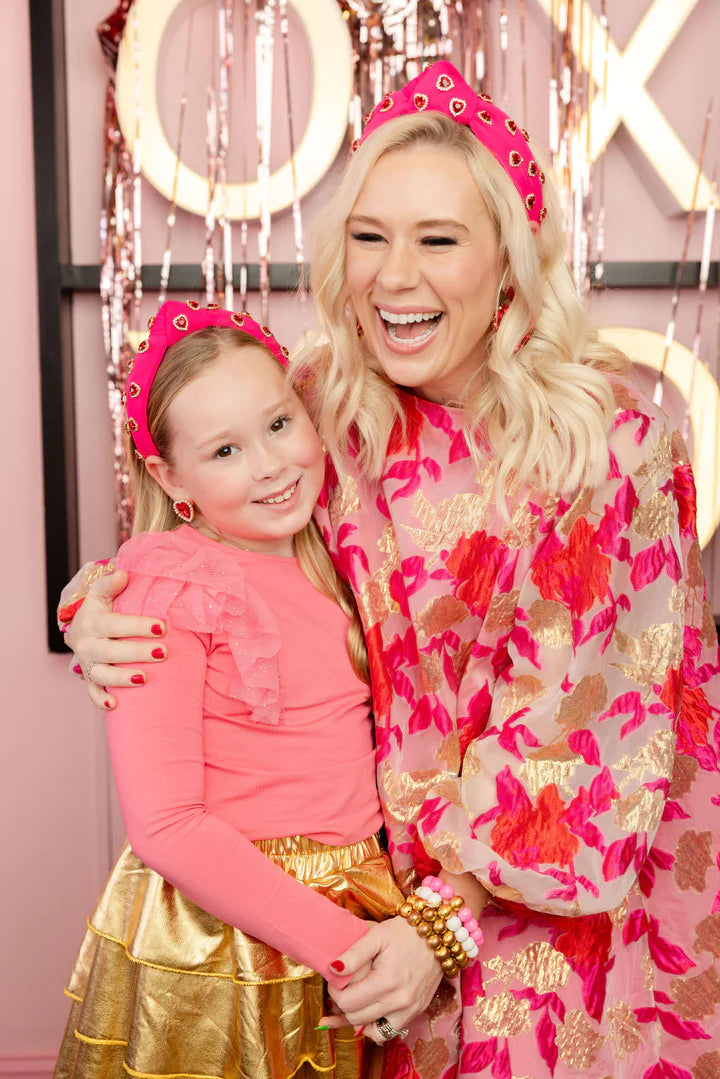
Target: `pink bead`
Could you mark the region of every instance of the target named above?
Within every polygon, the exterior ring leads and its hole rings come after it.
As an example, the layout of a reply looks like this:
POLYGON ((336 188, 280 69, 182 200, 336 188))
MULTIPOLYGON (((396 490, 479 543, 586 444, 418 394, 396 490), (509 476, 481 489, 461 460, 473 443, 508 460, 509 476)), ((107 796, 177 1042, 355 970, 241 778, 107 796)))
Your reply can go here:
POLYGON ((457 913, 457 915, 460 919, 465 925, 473 916, 472 912, 467 906, 463 906, 457 913))
POLYGON ((481 929, 479 927, 478 929, 471 931, 470 934, 471 937, 476 943, 479 947, 483 943, 484 939, 484 935, 481 929))
POLYGON ((476 919, 472 916, 464 925, 471 934, 473 930, 478 928, 478 923, 476 919))
POLYGON ((442 884, 438 890, 441 897, 446 900, 450 900, 455 894, 454 888, 447 884, 442 884))
POLYGON ((436 878, 431 875, 427 875, 422 881, 422 886, 430 889, 431 890, 435 891, 436 887, 436 878))

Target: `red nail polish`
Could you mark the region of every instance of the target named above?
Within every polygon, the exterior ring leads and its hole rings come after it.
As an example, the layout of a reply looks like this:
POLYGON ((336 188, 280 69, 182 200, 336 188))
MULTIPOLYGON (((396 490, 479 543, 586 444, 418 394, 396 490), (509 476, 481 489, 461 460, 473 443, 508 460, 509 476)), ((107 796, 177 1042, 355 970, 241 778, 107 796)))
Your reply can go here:
POLYGON ((159 636, 163 634, 163 628, 161 624, 156 624, 151 625, 151 631, 154 635, 159 636))
POLYGON ((165 658, 165 651, 161 648, 156 648, 152 650, 152 657, 156 659, 161 659, 165 658))
POLYGON ((345 964, 340 960, 336 960, 330 963, 331 968, 338 973, 342 973, 345 969, 345 964))
POLYGON ((141 685, 145 684, 145 676, 140 674, 131 676, 131 683, 135 685, 141 685))

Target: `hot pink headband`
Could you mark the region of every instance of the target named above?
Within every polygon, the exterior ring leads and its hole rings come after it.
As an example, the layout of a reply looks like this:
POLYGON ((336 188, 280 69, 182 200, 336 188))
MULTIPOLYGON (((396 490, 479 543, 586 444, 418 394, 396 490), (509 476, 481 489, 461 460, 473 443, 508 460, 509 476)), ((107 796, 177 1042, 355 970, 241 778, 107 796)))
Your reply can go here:
POLYGON ((379 127, 393 118, 421 113, 427 110, 439 112, 467 126, 484 146, 490 151, 511 179, 523 202, 529 220, 540 223, 548 213, 543 205, 542 185, 546 182, 544 174, 532 156, 527 133, 494 104, 488 95, 477 95, 452 64, 446 61, 439 61, 425 69, 402 89, 388 95, 365 117, 366 125, 361 138, 353 143, 353 152, 379 127))
POLYGON ((246 312, 234 313, 213 304, 203 308, 194 300, 182 301, 166 301, 148 321, 149 337, 141 343, 134 358, 128 365, 128 377, 124 399, 128 418, 125 427, 132 436, 137 453, 143 458, 159 454, 148 429, 147 412, 148 398, 154 378, 168 348, 176 342, 194 332, 210 327, 226 327, 243 331, 269 350, 283 366, 287 365, 288 350, 278 343, 269 329, 259 324, 246 312))

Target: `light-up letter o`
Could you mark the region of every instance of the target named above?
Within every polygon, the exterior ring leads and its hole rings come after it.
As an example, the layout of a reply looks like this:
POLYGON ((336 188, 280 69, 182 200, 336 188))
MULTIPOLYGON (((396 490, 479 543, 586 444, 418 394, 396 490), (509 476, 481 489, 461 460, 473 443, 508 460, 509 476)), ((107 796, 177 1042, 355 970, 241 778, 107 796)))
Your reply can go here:
MULTIPOLYGON (((347 27, 335 0, 290 0, 308 39, 312 59, 313 87, 309 123, 295 154, 295 169, 299 196, 304 195, 322 178, 335 158, 347 131, 349 102, 352 90, 352 49, 347 27)), ((157 108, 156 87, 160 48, 163 32, 171 16, 183 0, 136 0, 135 6, 138 30, 141 78, 141 168, 148 181, 169 200, 172 194, 176 155, 164 133, 157 108)), ((116 83, 117 108, 120 127, 129 146, 133 147, 135 123, 135 76, 133 54, 133 20, 128 17, 118 56, 116 83)), ((190 212, 204 217, 207 211, 208 180, 181 162, 178 170, 177 205, 190 212)), ((260 209, 258 183, 227 184, 227 205, 231 219, 258 218, 260 209)), ((291 205, 293 198, 291 165, 289 160, 269 177, 270 210, 274 213, 291 205)))

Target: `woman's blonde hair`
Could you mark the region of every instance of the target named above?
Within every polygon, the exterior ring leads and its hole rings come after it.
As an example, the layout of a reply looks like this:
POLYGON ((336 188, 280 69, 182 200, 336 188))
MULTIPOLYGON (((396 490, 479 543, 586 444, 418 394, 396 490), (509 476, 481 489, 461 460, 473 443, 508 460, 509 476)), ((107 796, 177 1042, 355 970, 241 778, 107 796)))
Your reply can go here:
POLYGON ((499 250, 501 286, 497 296, 512 286, 515 295, 497 333, 487 329, 483 364, 468 385, 465 401, 465 427, 468 445, 479 469, 489 444, 495 463, 495 489, 500 508, 516 484, 554 493, 601 481, 608 468, 607 437, 615 405, 609 376, 622 373, 628 364, 624 357, 593 334, 564 259, 565 241, 559 197, 550 179, 543 188, 547 216, 534 235, 521 199, 505 170, 467 127, 435 112, 391 120, 372 134, 349 163, 336 193, 324 209, 314 237, 311 281, 322 339, 319 345, 301 347, 293 358, 292 371, 307 386, 310 411, 336 460, 341 462, 351 433, 357 442, 359 467, 368 480, 377 481, 383 472, 389 433, 404 420, 397 392, 358 336, 346 278, 346 232, 348 219, 372 166, 387 152, 422 147, 451 150, 465 161, 494 224, 499 250), (516 353, 516 347, 533 324, 535 329, 529 341, 516 353))
MULTIPOLYGON (((262 347, 254 337, 239 330, 223 327, 210 327, 194 332, 172 345, 165 354, 153 382, 148 399, 148 426, 159 455, 172 466, 172 433, 169 418, 170 405, 179 392, 207 369, 222 356, 246 346, 262 347)), ((300 567, 305 575, 320 592, 337 603, 350 619, 347 642, 349 655, 354 669, 360 678, 369 684, 367 651, 359 617, 351 590, 336 573, 315 522, 311 519, 301 532, 294 537, 294 546, 300 567)), ((150 474, 134 450, 134 444, 128 439, 127 450, 131 491, 135 507, 133 532, 173 530, 183 522, 173 512, 172 500, 150 474)), ((270 351, 266 350, 271 362, 278 363, 270 351)))

